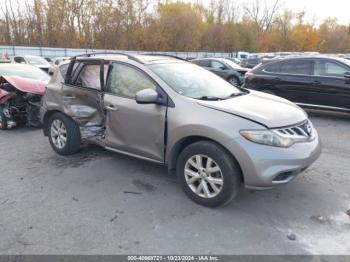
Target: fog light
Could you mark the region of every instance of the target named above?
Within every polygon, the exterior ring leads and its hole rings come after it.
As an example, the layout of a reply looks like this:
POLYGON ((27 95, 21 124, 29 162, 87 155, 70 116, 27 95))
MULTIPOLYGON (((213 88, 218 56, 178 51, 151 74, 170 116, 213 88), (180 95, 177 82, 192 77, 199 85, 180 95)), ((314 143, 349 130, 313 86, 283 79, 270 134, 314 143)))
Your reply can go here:
POLYGON ((281 173, 274 178, 273 183, 284 183, 289 181, 293 176, 294 172, 292 171, 287 171, 289 172, 285 172, 281 173))

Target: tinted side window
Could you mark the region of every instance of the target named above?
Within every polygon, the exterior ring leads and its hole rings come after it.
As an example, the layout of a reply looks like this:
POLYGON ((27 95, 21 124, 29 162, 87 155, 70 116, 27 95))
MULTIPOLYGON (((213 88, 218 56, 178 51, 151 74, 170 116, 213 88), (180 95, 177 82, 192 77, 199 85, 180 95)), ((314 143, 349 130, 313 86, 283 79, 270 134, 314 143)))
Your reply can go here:
POLYGON ((346 67, 334 62, 326 61, 315 61, 314 68, 314 75, 322 76, 326 76, 343 77, 345 72, 349 71, 346 67))
POLYGON ((292 60, 294 61, 289 61, 285 62, 281 65, 280 72, 283 73, 291 74, 306 75, 312 75, 311 72, 312 65, 311 61, 307 60, 292 60))
POLYGON ((266 65, 266 68, 265 66, 264 71, 274 73, 279 73, 280 71, 281 63, 274 63, 266 65))
POLYGON ((128 66, 120 64, 113 64, 112 70, 110 74, 109 81, 110 89, 111 93, 120 96, 130 98, 135 98, 137 92, 141 90, 147 89, 151 89, 156 90, 157 86, 147 75, 140 71, 135 68, 128 66))
POLYGON ((220 69, 225 68, 224 64, 221 63, 215 60, 212 60, 211 63, 211 67, 215 69, 220 69))
POLYGON ((197 60, 194 62, 198 65, 205 67, 210 67, 210 60, 197 60))

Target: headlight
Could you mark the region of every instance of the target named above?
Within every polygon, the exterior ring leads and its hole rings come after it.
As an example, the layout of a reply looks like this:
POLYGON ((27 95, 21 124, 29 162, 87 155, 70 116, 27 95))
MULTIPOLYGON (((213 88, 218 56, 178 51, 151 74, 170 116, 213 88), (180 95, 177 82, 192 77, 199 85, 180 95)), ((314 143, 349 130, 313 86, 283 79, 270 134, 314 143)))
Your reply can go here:
POLYGON ((289 147, 294 144, 294 140, 292 138, 288 138, 280 136, 273 132, 269 130, 243 130, 239 132, 241 133, 241 135, 250 141, 261 144, 266 145, 278 147, 289 147))

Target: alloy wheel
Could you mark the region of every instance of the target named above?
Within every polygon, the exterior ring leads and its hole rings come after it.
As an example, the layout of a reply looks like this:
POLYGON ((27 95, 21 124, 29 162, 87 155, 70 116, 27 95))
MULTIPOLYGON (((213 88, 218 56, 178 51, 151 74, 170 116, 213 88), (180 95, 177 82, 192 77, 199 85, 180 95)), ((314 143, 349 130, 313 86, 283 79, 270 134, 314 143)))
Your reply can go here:
POLYGON ((224 181, 223 177, 222 172, 218 164, 211 158, 207 156, 203 155, 195 155, 188 159, 185 165, 184 173, 187 184, 192 191, 197 195, 203 198, 212 198, 217 196, 222 190, 224 181))
POLYGON ((66 128, 64 124, 61 120, 57 119, 56 119, 52 122, 51 127, 51 137, 52 141, 56 148, 61 149, 65 147, 67 142, 67 132, 66 128))
POLYGON ((238 80, 234 77, 233 76, 230 80, 229 78, 229 83, 235 86, 239 86, 238 80))

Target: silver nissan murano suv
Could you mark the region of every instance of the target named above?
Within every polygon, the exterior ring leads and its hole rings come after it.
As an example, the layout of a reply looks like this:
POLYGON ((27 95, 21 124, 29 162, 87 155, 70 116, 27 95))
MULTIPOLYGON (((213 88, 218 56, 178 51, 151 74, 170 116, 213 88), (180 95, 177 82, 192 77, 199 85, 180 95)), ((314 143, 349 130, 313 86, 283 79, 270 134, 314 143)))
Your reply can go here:
POLYGON ((319 157, 321 150, 320 141, 316 130, 303 110, 289 101, 272 95, 236 87, 210 72, 196 65, 173 57, 149 55, 130 55, 122 53, 104 54, 94 53, 75 57, 58 67, 54 72, 42 102, 41 113, 44 132, 53 148, 58 154, 65 155, 73 154, 79 150, 82 143, 94 143, 112 151, 154 162, 166 164, 170 170, 175 170, 180 183, 188 197, 199 204, 212 207, 227 203, 236 195, 242 185, 255 189, 265 189, 287 183, 308 167, 319 157))

